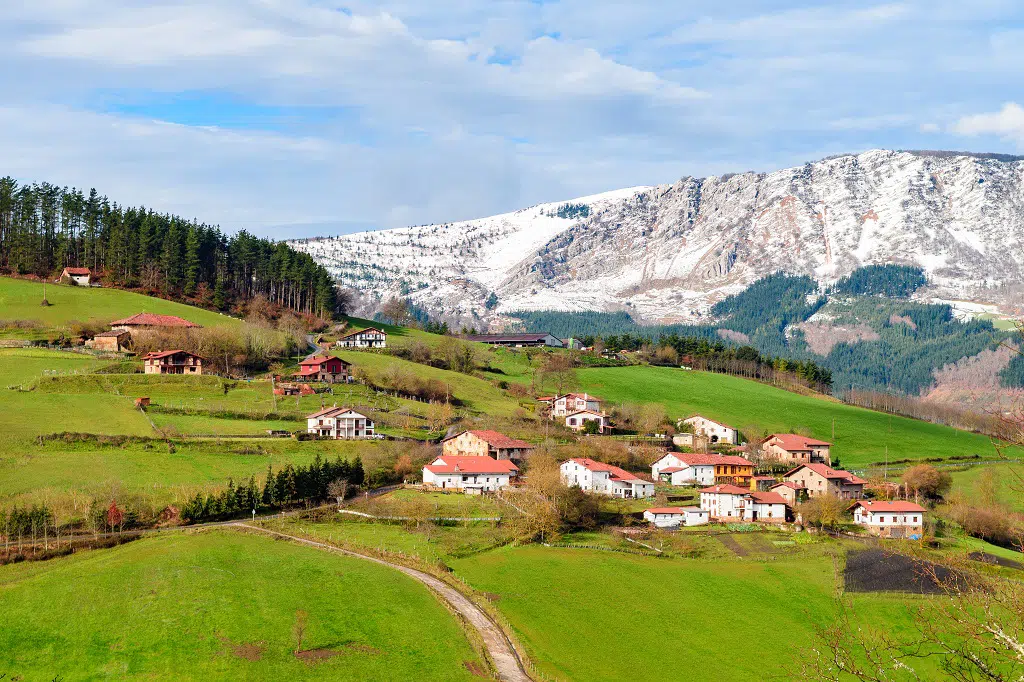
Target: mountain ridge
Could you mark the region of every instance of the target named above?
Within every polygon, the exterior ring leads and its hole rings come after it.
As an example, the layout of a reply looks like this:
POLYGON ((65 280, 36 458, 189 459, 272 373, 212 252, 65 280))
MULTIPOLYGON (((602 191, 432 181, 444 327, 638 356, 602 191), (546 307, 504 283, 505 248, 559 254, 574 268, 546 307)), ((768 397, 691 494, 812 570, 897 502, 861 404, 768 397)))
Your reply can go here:
POLYGON ((684 177, 671 184, 627 188, 562 202, 551 202, 481 219, 288 242, 296 249, 308 252, 343 284, 368 293, 362 305, 372 309, 377 300, 400 295, 440 317, 500 325, 504 317, 517 310, 629 311, 635 318, 660 323, 709 321, 712 304, 775 271, 812 276, 824 287, 864 265, 892 262, 922 267, 930 281, 919 298, 966 301, 979 311, 1018 313, 1024 291, 1024 157, 950 152, 869 150, 766 173, 747 172, 702 178, 684 177), (585 215, 558 218, 559 206, 586 205, 585 215), (487 306, 493 292, 498 305, 487 306))

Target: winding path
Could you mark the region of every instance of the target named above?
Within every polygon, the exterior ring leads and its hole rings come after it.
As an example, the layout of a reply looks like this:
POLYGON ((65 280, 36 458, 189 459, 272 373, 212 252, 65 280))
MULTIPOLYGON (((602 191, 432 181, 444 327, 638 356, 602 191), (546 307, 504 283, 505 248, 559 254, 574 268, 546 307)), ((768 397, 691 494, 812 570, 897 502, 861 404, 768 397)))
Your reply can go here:
POLYGON ((402 572, 425 585, 457 611, 480 635, 486 647, 489 656, 495 667, 499 679, 508 682, 532 682, 523 667, 519 657, 505 633, 488 615, 469 599, 457 590, 440 580, 424 572, 374 557, 338 548, 330 545, 240 522, 225 524, 274 536, 334 553, 374 562, 402 572))

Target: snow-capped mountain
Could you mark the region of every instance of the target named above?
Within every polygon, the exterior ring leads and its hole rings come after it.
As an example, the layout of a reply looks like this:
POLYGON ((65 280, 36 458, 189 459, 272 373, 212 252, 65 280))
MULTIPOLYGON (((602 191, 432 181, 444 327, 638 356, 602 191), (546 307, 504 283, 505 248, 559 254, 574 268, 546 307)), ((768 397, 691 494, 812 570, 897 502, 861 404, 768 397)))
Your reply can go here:
POLYGON ((922 266, 930 280, 925 296, 988 305, 1013 313, 1024 304, 1024 160, 976 155, 875 150, 768 173, 746 173, 699 179, 686 177, 671 185, 633 188, 537 206, 487 218, 447 224, 405 228, 291 242, 329 268, 343 284, 377 296, 404 295, 435 313, 465 319, 476 315, 486 319, 517 310, 630 310, 637 318, 663 322, 700 320, 716 301, 775 271, 811 275, 826 285, 862 265, 892 262, 922 266), (489 310, 485 303, 492 292, 498 300, 489 310))

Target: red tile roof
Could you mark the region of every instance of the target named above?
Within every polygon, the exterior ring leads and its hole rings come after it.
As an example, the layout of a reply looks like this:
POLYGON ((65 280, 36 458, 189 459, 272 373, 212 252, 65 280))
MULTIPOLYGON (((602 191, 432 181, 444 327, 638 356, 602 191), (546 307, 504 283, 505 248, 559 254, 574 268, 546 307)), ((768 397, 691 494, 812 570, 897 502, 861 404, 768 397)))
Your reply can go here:
POLYGON ((852 473, 842 470, 836 470, 824 464, 818 463, 806 463, 798 466, 785 474, 786 478, 802 468, 809 469, 829 480, 841 479, 850 484, 865 484, 867 481, 858 477, 852 473))
POLYGON ((608 472, 610 480, 649 482, 618 467, 587 458, 574 458, 570 460, 593 472, 608 472))
MULTIPOLYGON (((522 440, 515 439, 496 431, 490 430, 470 430, 453 435, 451 438, 457 437, 463 433, 469 433, 483 440, 492 446, 498 449, 532 449, 536 447, 522 440)), ((449 438, 444 440, 451 440, 449 438)))
POLYGON ((178 349, 179 350, 171 350, 148 352, 143 358, 144 360, 151 359, 160 359, 182 353, 203 360, 207 359, 193 353, 178 349))
POLYGON ((907 501, 872 501, 862 500, 851 505, 850 509, 861 506, 873 513, 923 513, 927 510, 920 505, 907 501))
POLYGON ((128 332, 123 330, 110 330, 112 331, 107 331, 96 334, 93 338, 100 337, 118 337, 125 334, 128 334, 128 332))
POLYGON ((781 486, 789 488, 797 491, 806 489, 805 486, 799 484, 795 482, 789 481, 784 481, 771 486, 772 490, 773 489, 781 486))
POLYGON ((111 322, 111 326, 146 326, 169 327, 197 328, 201 326, 179 317, 168 315, 164 315, 149 313, 139 313, 126 318, 111 322))
POLYGON ((79 276, 84 275, 91 275, 91 271, 89 268, 79 267, 67 267, 63 270, 70 275, 75 275, 79 276))
POLYGON ((687 467, 666 467, 668 468, 661 469, 658 473, 672 473, 680 471, 684 471, 687 467))
POLYGON ((774 434, 769 438, 769 442, 773 441, 787 451, 809 451, 812 446, 830 446, 831 443, 802 436, 795 434, 774 434))
POLYGON ((301 367, 318 367, 330 360, 336 360, 345 365, 349 365, 351 364, 339 358, 332 356, 322 356, 314 355, 303 360, 299 363, 301 367))
POLYGON ((515 464, 508 460, 496 460, 492 457, 482 456, 442 456, 423 468, 435 474, 459 473, 480 474, 516 474, 519 470, 515 464))
POLYGON ((701 493, 714 493, 734 495, 747 495, 752 493, 749 489, 729 484, 718 484, 700 490, 701 493))
POLYGON ((788 504, 786 499, 777 493, 757 491, 751 491, 748 493, 754 502, 765 504, 788 504))

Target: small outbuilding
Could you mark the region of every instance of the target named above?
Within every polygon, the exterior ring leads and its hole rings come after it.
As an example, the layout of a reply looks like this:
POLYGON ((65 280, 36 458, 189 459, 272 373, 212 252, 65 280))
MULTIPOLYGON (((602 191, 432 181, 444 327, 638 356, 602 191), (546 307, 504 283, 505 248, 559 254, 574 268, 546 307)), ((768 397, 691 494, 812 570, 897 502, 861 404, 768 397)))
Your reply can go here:
POLYGON ((872 534, 880 537, 893 538, 918 539, 922 538, 924 518, 926 511, 924 507, 908 501, 880 501, 858 500, 850 508, 853 512, 854 523, 864 527, 872 534))
POLYGON ((643 515, 645 520, 659 528, 670 528, 684 526, 694 526, 707 524, 709 520, 709 515, 707 511, 698 507, 688 506, 690 507, 671 507, 646 509, 643 515))
POLYGON ((58 280, 60 282, 67 282, 81 286, 90 286, 92 274, 90 268, 80 267, 65 267, 62 271, 58 280))

